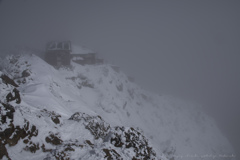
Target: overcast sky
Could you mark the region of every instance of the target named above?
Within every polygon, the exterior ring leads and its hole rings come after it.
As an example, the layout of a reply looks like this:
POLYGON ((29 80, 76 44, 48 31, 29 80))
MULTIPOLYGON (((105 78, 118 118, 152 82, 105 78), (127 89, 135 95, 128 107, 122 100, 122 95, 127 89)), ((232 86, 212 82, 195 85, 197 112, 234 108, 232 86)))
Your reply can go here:
POLYGON ((239 125, 240 119, 240 19, 240 1, 226 0, 201 0, 197 1, 187 0, 176 1, 144 0, 122 0, 116 1, 108 0, 94 1, 84 0, 80 1, 74 0, 41 0, 37 1, 25 0, 2 0, 0 3, 0 48, 10 47, 16 45, 34 47, 40 49, 44 49, 46 42, 52 40, 71 40, 73 43, 82 45, 95 50, 107 60, 121 67, 123 71, 129 75, 133 76, 142 87, 160 94, 168 94, 198 102, 206 109, 207 113, 214 117, 223 131, 235 147, 240 153, 240 129, 239 125))

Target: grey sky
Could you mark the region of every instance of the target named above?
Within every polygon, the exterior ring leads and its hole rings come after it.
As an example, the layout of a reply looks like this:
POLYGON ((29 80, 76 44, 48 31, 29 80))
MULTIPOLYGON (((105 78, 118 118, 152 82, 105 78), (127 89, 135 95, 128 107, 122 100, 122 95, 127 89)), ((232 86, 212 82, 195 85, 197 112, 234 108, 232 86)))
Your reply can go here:
POLYGON ((153 0, 149 1, 137 0, 112 1, 108 0, 96 1, 82 1, 42 0, 40 1, 22 0, 15 1, 11 0, 3 0, 0 4, 0 48, 16 45, 35 47, 39 49, 44 49, 46 42, 50 40, 70 40, 77 44, 84 45, 99 52, 102 56, 110 62, 120 66, 124 72, 135 77, 136 81, 145 88, 163 94, 170 94, 195 101, 203 105, 207 112, 215 118, 222 129, 240 153, 240 131, 237 125, 240 120, 240 83, 240 1, 231 0, 171 1, 165 1, 153 0))

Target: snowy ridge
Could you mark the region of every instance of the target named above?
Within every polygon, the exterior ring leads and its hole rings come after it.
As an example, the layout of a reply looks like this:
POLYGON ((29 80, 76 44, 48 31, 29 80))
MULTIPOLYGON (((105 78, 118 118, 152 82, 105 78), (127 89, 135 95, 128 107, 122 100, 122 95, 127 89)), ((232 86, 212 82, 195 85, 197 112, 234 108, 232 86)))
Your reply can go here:
MULTIPOLYGON (((235 159, 230 156, 234 153, 232 147, 216 126, 214 121, 200 110, 196 105, 173 97, 156 95, 148 92, 142 89, 137 85, 131 82, 125 74, 108 64, 98 65, 87 65, 83 66, 72 62, 71 68, 61 68, 57 70, 35 55, 22 55, 18 56, 9 56, 3 61, 1 74, 6 74, 18 84, 21 97, 21 104, 16 104, 15 100, 8 103, 15 108, 13 123, 8 116, 5 123, 1 123, 1 145, 6 144, 4 149, 7 151, 3 158, 19 159, 42 159, 46 158, 51 159, 105 159, 109 158, 118 159, 175 159, 194 159, 198 160, 203 159, 212 159, 214 155, 216 160, 221 155, 229 155, 228 159, 235 159), (7 135, 6 129, 12 127, 12 131, 7 140, 2 138, 7 135), (16 132, 16 126, 19 126, 21 132, 16 132), (130 139, 126 138, 130 135, 130 139)), ((6 104, 6 96, 14 87, 6 83, 0 78, 1 93, 0 94, 1 101, 6 104)), ((4 111, 4 106, 1 106, 1 110, 4 111)))

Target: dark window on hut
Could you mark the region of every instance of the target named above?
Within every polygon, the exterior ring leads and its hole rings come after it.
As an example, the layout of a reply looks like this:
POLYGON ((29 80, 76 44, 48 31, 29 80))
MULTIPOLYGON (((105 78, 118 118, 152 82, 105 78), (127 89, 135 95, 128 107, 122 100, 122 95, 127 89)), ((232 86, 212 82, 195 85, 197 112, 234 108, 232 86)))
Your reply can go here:
POLYGON ((62 49, 62 43, 58 43, 57 46, 58 49, 62 49))
POLYGON ((69 43, 64 43, 64 49, 66 50, 70 50, 69 45, 69 43))

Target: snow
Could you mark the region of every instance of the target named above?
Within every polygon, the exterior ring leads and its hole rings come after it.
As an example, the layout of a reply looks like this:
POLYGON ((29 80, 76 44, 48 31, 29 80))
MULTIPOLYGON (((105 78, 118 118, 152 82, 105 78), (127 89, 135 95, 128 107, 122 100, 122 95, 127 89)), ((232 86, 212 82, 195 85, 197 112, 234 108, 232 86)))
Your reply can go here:
POLYGON ((85 47, 74 44, 71 45, 72 52, 70 53, 75 54, 82 54, 95 53, 95 52, 85 47))
MULTIPOLYGON (((22 64, 18 70, 22 71, 29 68, 31 75, 25 84, 22 84, 19 88, 23 102, 17 106, 14 118, 14 124, 19 126, 23 125, 25 119, 32 123, 39 129, 38 137, 34 137, 31 140, 38 142, 46 137, 39 137, 48 135, 50 132, 59 134, 62 140, 67 141, 75 139, 82 143, 87 139, 91 141, 96 141, 89 131, 85 129, 84 125, 68 120, 72 115, 77 112, 85 113, 89 115, 99 115, 108 123, 112 126, 117 126, 136 127, 140 129, 150 142, 159 157, 164 157, 164 151, 176 150, 173 154, 176 159, 192 159, 195 154, 194 160, 201 160, 203 155, 217 155, 224 154, 229 155, 234 154, 233 149, 226 138, 217 127, 213 119, 199 109, 198 104, 194 104, 171 96, 161 96, 150 93, 142 89, 134 83, 129 81, 127 76, 122 71, 116 72, 109 64, 95 65, 87 65, 83 66, 72 62, 72 69, 64 68, 57 70, 35 55, 22 55, 18 60, 18 64, 22 64), (48 111, 53 112, 61 116, 61 124, 57 125, 53 123, 50 119, 45 117, 50 114, 43 111, 44 109, 48 111), (30 66, 23 65, 26 60, 30 66)), ((47 154, 38 151, 34 154, 22 150, 23 142, 21 141, 15 146, 7 147, 9 155, 13 159, 43 159, 47 154)), ((90 149, 83 149, 75 148, 76 150, 71 158, 76 159, 80 157, 90 159, 96 159, 88 154, 90 149)), ((85 48, 78 47, 73 45, 72 48, 75 53, 92 53, 92 51, 85 48)), ((3 89, 5 85, 1 83, 1 92, 1 99, 5 96, 10 89, 3 89)), ((5 63, 6 72, 15 69, 13 65, 5 63)), ((53 146, 45 143, 47 149, 53 146)), ((122 155, 132 154, 132 152, 128 151, 122 155)), ((205 157, 204 160, 213 158, 205 157)))

